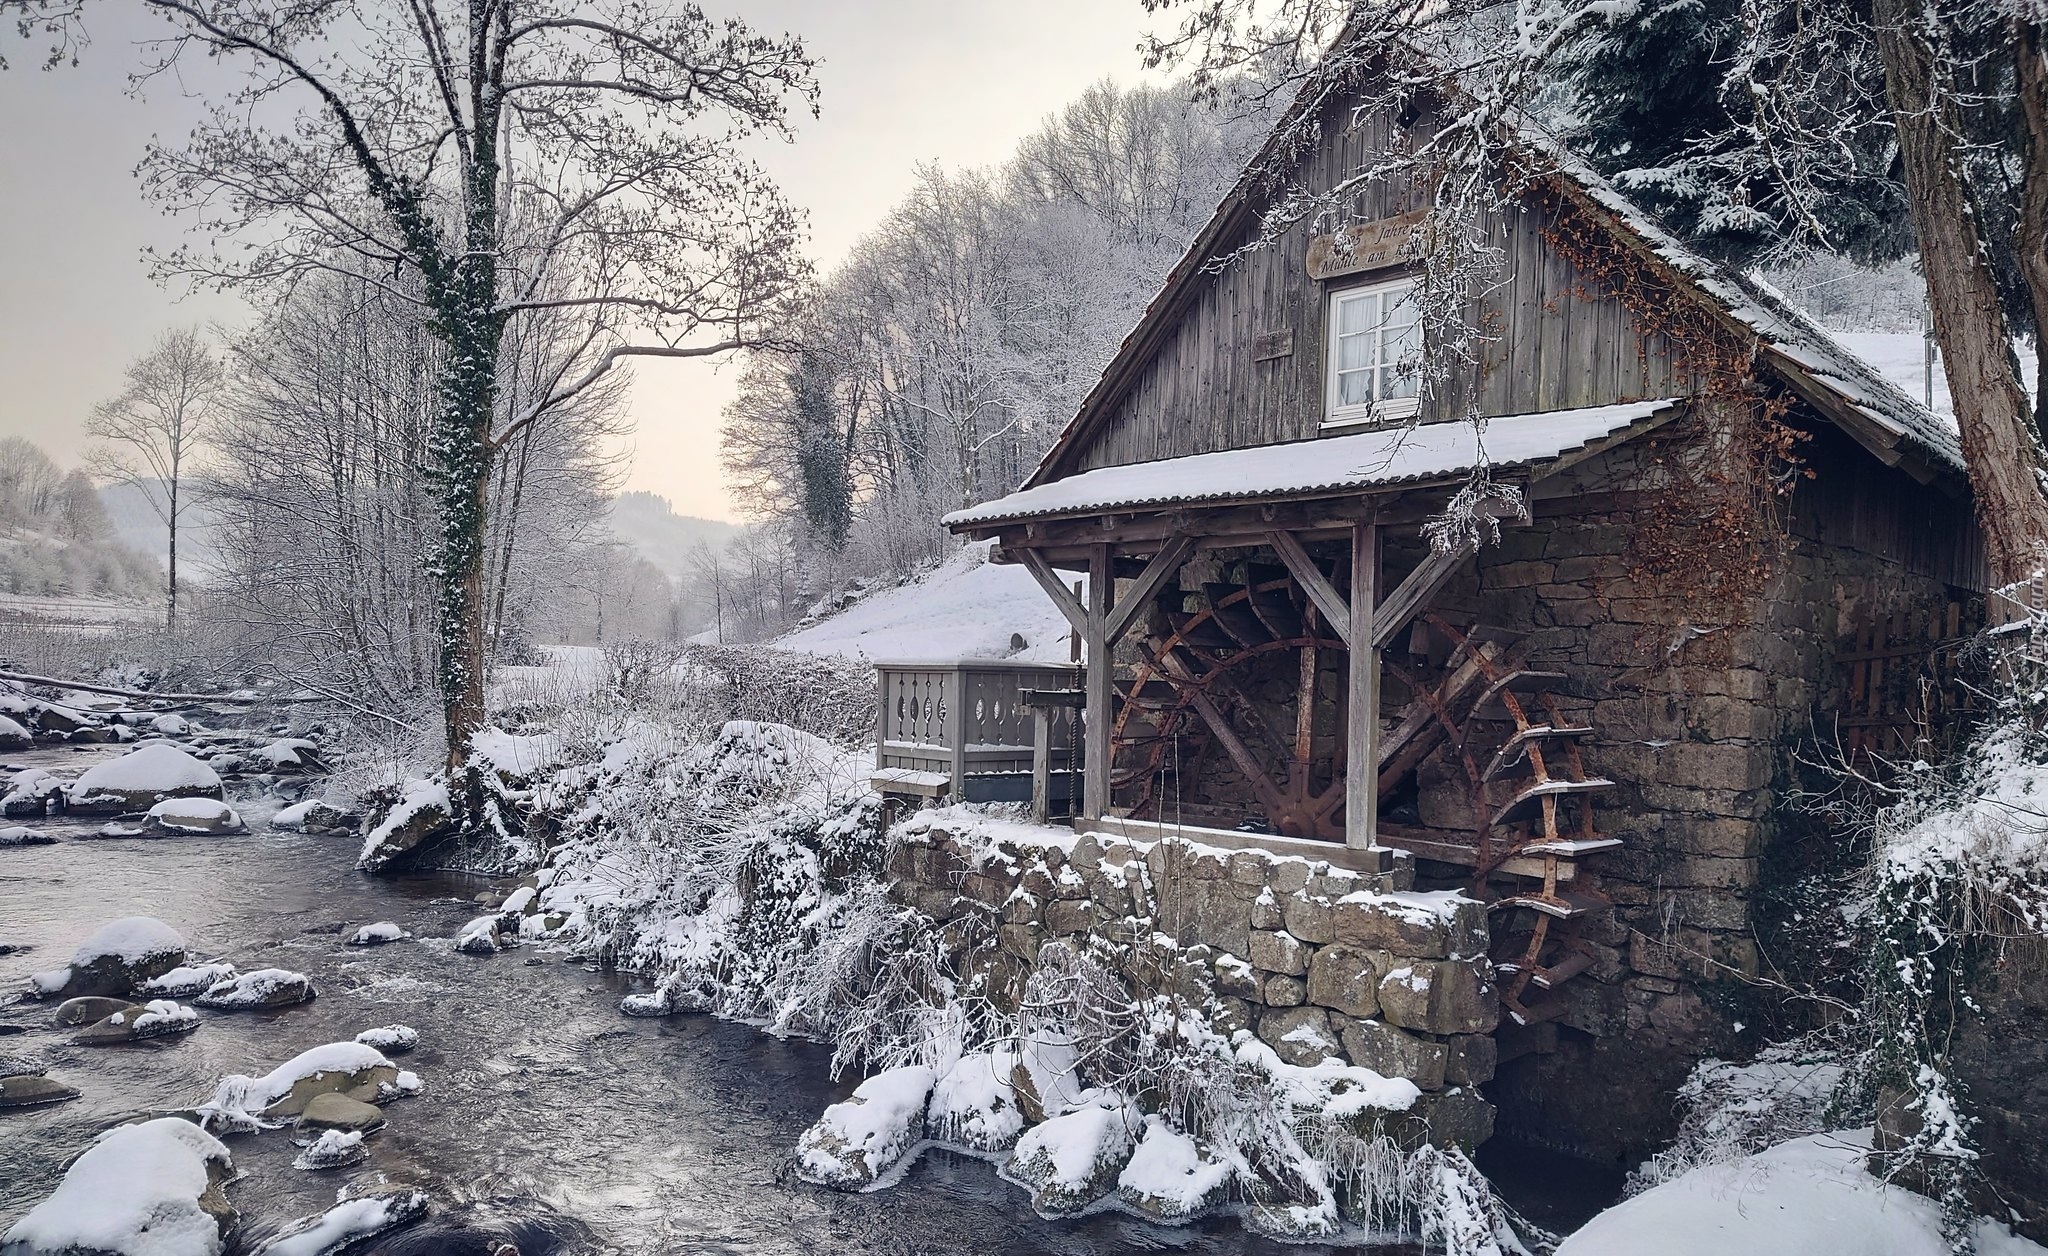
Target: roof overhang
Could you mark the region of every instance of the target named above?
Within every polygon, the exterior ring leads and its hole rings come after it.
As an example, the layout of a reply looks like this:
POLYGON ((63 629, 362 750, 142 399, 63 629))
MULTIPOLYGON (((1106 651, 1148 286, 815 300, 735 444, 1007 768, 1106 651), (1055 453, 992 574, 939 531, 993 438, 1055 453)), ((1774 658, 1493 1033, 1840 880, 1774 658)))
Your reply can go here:
POLYGON ((1249 504, 1385 494, 1463 480, 1482 464, 1530 481, 1565 468, 1671 420, 1683 409, 1683 399, 1661 399, 1494 418, 1483 423, 1451 422, 1381 429, 1281 444, 1248 447, 1091 470, 1019 490, 1007 496, 947 515, 943 522, 952 531, 986 538, 1018 524, 1127 513, 1226 508, 1249 504))

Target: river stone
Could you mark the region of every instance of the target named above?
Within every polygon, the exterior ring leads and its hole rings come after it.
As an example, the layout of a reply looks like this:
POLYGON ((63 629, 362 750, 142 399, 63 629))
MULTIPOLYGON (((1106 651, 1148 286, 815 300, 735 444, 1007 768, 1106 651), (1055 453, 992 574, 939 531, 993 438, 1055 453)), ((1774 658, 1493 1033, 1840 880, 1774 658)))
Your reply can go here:
POLYGON ((1074 1215, 1112 1191, 1132 1157, 1135 1111, 1114 1100, 1088 1104, 1038 1125, 1023 1135, 1010 1162, 1003 1168, 1004 1175, 1031 1190, 1034 1209, 1048 1219, 1074 1215))
POLYGON ((161 833, 205 835, 246 833, 247 829, 238 813, 221 800, 208 798, 176 798, 157 803, 149 811, 143 827, 161 833))
POLYGON ((1226 1204, 1234 1171, 1208 1145, 1169 1127, 1160 1117, 1148 1117, 1145 1130, 1131 1161, 1120 1176, 1117 1192, 1120 1203, 1154 1222, 1166 1225, 1182 1225, 1226 1204))
POLYGON ((1341 1034, 1346 1054, 1353 1064, 1391 1078, 1407 1078, 1424 1090, 1437 1090, 1444 1086, 1448 1053, 1445 1043, 1419 1037, 1378 1020, 1347 1021, 1341 1034))
POLYGON ((41 1075, 23 1075, 0 1079, 0 1109, 43 1105, 77 1098, 79 1093, 76 1089, 41 1075))
POLYGON ((117 1012, 94 1023, 72 1039, 82 1045, 109 1045, 183 1034, 197 1029, 200 1020, 191 1011, 166 999, 138 1008, 117 1012))
POLYGON ((213 985, 195 999, 196 1004, 218 1010, 254 1010, 295 1005, 309 1001, 317 995, 311 980, 303 974, 275 968, 268 968, 245 973, 213 985))
POLYGON ((1462 960, 1414 961, 1390 970, 1379 984, 1378 997, 1384 1019, 1393 1025, 1440 1035, 1491 1033, 1499 1023, 1499 993, 1477 964, 1462 960))
POLYGON ((172 798, 224 798, 223 787, 218 772, 169 742, 150 742, 120 757, 87 769, 67 792, 66 809, 98 814, 146 811, 160 801, 172 798))
POLYGON ((69 999, 58 1006, 54 1014, 55 1024, 67 1027, 93 1024, 119 1013, 130 1012, 140 1014, 142 1007, 126 999, 100 996, 87 996, 69 999))
POLYGON ((295 1082, 288 1093, 263 1111, 266 1116, 295 1116, 301 1114, 312 1100, 321 1094, 336 1093, 367 1104, 384 1093, 387 1086, 395 1087, 400 1071, 394 1064, 370 1065, 354 1070, 325 1070, 306 1075, 295 1082))
POLYGON ((1307 991, 1308 1002, 1359 1018, 1368 1018, 1378 1013, 1380 980, 1393 961, 1388 952, 1339 943, 1318 948, 1310 964, 1307 991))
POLYGON ((4 715, 0 715, 0 752, 12 752, 32 749, 33 739, 29 731, 16 721, 4 715))
POLYGON ((334 1091, 313 1096, 301 1112, 296 1127, 302 1133, 310 1135, 329 1129, 351 1132, 369 1133, 382 1128, 386 1122, 382 1111, 374 1105, 334 1091))
POLYGON ((846 1101, 829 1106, 819 1120, 801 1135, 797 1147, 797 1172, 805 1181, 842 1190, 861 1190, 873 1185, 880 1175, 898 1163, 923 1136, 929 1098, 937 1078, 933 1070, 917 1064, 885 1070, 861 1083, 846 1101))
POLYGON ((23 826, 0 827, 0 847, 23 846, 33 846, 55 844, 58 839, 52 834, 23 826))
POLYGON ((36 975, 31 981, 37 997, 67 999, 88 996, 126 996, 151 979, 182 965, 186 958, 183 940, 168 926, 149 918, 135 917, 109 923, 81 946, 79 953, 93 955, 86 963, 71 962, 66 968, 36 975), (129 929, 130 937, 107 942, 110 931, 129 929), (93 954, 96 945, 107 945, 109 949, 93 954))
POLYGON ((454 818, 444 789, 428 788, 382 801, 365 820, 365 843, 357 865, 363 871, 376 872, 403 861, 416 851, 453 831, 454 818))

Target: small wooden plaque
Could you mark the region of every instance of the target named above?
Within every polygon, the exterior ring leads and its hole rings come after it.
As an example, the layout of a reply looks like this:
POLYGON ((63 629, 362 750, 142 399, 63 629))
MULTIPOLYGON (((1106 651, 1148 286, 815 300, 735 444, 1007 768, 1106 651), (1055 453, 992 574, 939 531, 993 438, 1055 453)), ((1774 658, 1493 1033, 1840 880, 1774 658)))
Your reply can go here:
POLYGON ((1262 362, 1291 356, 1294 352, 1294 334, 1291 328, 1258 332, 1252 341, 1253 362, 1262 362))
POLYGON ((1306 261, 1308 274, 1312 279, 1326 280, 1402 264, 1415 257, 1422 244, 1420 229, 1430 212, 1423 208, 1389 218, 1354 225, 1334 234, 1315 237, 1309 244, 1306 261))

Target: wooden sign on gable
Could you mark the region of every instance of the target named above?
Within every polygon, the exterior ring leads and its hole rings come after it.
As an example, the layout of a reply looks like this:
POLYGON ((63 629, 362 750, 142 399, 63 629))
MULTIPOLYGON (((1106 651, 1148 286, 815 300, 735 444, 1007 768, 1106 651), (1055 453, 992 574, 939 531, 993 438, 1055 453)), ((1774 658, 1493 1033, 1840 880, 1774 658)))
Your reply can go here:
POLYGON ((1353 225, 1334 234, 1318 236, 1310 241, 1306 262, 1308 275, 1314 280, 1327 280, 1402 264, 1412 259, 1422 247, 1420 229, 1430 213, 1426 208, 1387 218, 1353 225))

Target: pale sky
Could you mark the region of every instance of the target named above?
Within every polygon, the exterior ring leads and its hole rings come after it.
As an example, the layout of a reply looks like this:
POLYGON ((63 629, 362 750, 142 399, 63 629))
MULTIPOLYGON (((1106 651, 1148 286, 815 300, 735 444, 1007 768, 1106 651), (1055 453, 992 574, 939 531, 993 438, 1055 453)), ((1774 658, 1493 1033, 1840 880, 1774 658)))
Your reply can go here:
MULTIPOLYGON (((180 139, 198 112, 197 101, 171 84, 154 84, 141 101, 122 94, 138 55, 132 40, 155 27, 104 4, 91 10, 96 40, 80 67, 43 71, 32 45, 0 30, 11 67, 0 75, 0 434, 28 435, 67 465, 81 460, 84 418, 94 402, 116 392, 121 368, 169 324, 243 319, 239 300, 215 294, 166 291, 148 279, 139 250, 176 243, 184 225, 143 203, 131 172, 152 133, 180 139)), ((826 271, 910 189, 917 164, 981 165, 997 163, 1043 118, 1103 76, 1127 82, 1143 77, 1136 46, 1148 20, 1137 0, 704 0, 709 15, 739 15, 761 30, 797 32, 820 60, 821 118, 803 121, 796 142, 762 154, 791 200, 811 214, 813 256, 826 271)), ((669 497, 681 513, 726 518, 731 514, 717 463, 719 412, 733 392, 738 364, 651 362, 636 366, 629 486, 669 497)))

